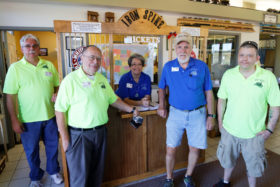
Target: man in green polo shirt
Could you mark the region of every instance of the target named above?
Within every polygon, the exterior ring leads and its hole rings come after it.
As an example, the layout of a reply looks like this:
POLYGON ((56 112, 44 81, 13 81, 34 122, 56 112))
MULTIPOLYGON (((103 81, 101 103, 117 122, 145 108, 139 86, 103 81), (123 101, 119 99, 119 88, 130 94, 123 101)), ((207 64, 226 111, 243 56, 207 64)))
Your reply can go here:
POLYGON ((256 43, 252 41, 245 41, 240 47, 238 54, 238 66, 225 72, 222 79, 220 88, 218 92, 218 117, 219 127, 221 134, 221 139, 217 151, 217 156, 221 165, 224 169, 224 178, 213 186, 230 186, 230 177, 240 153, 242 154, 246 165, 249 185, 251 187, 256 186, 256 178, 261 177, 264 171, 266 163, 264 143, 273 132, 279 116, 280 94, 276 78, 273 73, 258 66, 257 63, 259 59, 258 51, 258 47, 256 43), (265 125, 268 103, 270 106, 270 112, 267 126, 265 125))
POLYGON ((105 77, 101 74, 97 72, 100 68, 102 56, 100 49, 93 45, 84 48, 81 57, 82 67, 66 76, 61 84, 55 106, 58 126, 61 137, 64 150, 66 153, 66 158, 69 171, 70 186, 73 187, 88 186, 97 187, 101 186, 104 167, 106 144, 106 130, 105 125, 108 121, 107 111, 110 104, 111 105, 127 112, 133 112, 134 117, 139 113, 135 108, 128 105, 116 96, 105 77))
POLYGON ((21 139, 30 168, 30 174, 31 182, 30 186, 43 186, 40 182, 45 172, 40 168, 39 147, 40 138, 42 138, 45 145, 47 160, 46 170, 57 185, 64 181, 59 173, 60 170, 57 158, 58 156, 58 132, 54 110, 54 102, 56 98, 56 93, 58 89, 59 83, 58 73, 52 63, 46 60, 39 58, 40 46, 39 39, 31 34, 27 34, 22 37, 20 41, 21 49, 24 55, 24 57, 19 61, 11 65, 6 76, 3 92, 7 94, 7 107, 11 118, 13 130, 21 135, 21 139), (16 99, 18 102, 18 116, 16 113, 16 99))

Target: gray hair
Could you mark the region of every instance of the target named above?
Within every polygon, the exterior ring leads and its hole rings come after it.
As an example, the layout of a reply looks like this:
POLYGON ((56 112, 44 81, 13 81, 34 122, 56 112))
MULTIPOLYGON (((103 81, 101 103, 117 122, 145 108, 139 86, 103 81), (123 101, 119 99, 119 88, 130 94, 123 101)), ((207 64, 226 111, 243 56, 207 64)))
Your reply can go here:
POLYGON ((141 61, 142 66, 146 65, 145 64, 145 58, 141 55, 136 53, 132 55, 131 55, 128 60, 128 64, 130 68, 132 64, 132 60, 135 58, 141 61))
POLYGON ((20 46, 23 47, 26 41, 26 40, 30 38, 35 40, 38 45, 40 46, 40 42, 38 38, 35 36, 31 34, 27 34, 23 36, 22 37, 20 40, 20 46))
POLYGON ((97 49, 100 53, 102 56, 102 52, 100 48, 95 45, 90 45, 83 47, 83 50, 81 54, 83 55, 88 49, 89 48, 93 48, 97 49))

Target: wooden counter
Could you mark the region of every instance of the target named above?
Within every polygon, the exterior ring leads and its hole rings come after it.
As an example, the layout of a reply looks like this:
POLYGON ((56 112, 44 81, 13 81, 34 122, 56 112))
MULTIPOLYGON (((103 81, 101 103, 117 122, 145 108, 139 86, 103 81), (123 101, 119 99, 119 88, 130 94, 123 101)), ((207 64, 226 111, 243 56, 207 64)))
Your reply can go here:
MULTIPOLYGON (((122 118, 116 109, 110 107, 108 111, 109 117, 109 121, 107 127, 108 131, 107 144, 107 153, 105 163, 104 181, 103 186, 115 186, 160 174, 165 173, 165 165, 166 133, 166 120, 156 115, 156 111, 148 111, 139 114, 144 118, 142 126, 137 129, 133 128, 129 123, 131 119, 130 116, 125 116, 129 118, 122 118)), ((187 166, 187 159, 188 149, 186 135, 184 135, 181 146, 178 148, 176 156, 176 164, 175 169, 183 168, 187 166)), ((204 151, 202 151, 198 162, 204 162, 204 151)))

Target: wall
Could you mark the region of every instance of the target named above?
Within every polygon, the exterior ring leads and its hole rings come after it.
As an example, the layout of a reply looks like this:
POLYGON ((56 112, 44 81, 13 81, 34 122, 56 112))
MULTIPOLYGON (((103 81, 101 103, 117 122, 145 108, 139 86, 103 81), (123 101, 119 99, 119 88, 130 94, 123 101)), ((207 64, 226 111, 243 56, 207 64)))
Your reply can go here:
MULTIPOLYGON (((22 28, 27 27, 32 27, 53 28, 53 20, 68 20, 87 21, 87 11, 95 11, 99 13, 99 21, 102 22, 105 20, 104 16, 106 11, 115 12, 115 20, 117 20, 126 12, 132 8, 106 7, 104 7, 89 5, 69 4, 55 3, 42 3, 44 1, 40 0, 41 3, 20 2, 12 2, 0 1, 0 27, 18 27, 22 28)), ((163 18, 168 25, 177 25, 177 18, 186 17, 195 17, 194 15, 186 14, 187 13, 170 12, 158 10, 157 13, 163 16, 163 18)), ((259 23, 252 21, 246 21, 247 23, 251 23, 255 25, 255 32, 251 33, 241 32, 230 32, 233 33, 238 33, 240 36, 240 42, 247 40, 253 40, 257 42, 259 41, 259 23)), ((168 59, 166 51, 165 52, 166 47, 163 47, 163 63, 168 59)), ((210 7, 214 6, 216 12, 219 12, 218 10, 221 6, 209 5, 210 7)), ((220 15, 229 15, 230 11, 226 14, 222 14, 224 13, 220 11, 220 15)), ((250 18, 251 11, 248 9, 248 18, 250 18)), ((177 5, 177 8, 182 12, 182 8, 177 5)), ((231 7, 235 10, 239 10, 237 8, 231 7)), ((153 3, 150 7, 155 7, 153 3)), ((135 6, 140 3, 135 3, 134 7, 135 6)), ((195 4, 201 6, 201 3, 195 4)), ((212 11, 206 13, 212 14, 212 11)), ((189 10, 189 6, 185 8, 189 10)), ((167 41, 163 41, 164 45, 167 41)), ((118 5, 121 6, 123 2, 118 5)), ((174 10, 174 6, 171 2, 173 8, 174 10)), ((186 2, 190 1, 185 0, 186 2)), ((228 9, 229 7, 225 8, 228 9)), ((194 7, 196 9, 198 8, 194 7)))

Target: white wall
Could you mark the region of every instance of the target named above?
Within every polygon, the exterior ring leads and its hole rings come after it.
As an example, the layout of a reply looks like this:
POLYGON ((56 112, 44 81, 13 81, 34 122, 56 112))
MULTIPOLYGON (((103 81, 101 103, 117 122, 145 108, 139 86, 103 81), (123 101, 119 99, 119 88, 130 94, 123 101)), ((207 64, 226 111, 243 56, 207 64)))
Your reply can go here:
MULTIPOLYGON (((47 27, 45 28, 53 27, 53 20, 66 20, 87 21, 87 11, 95 11, 99 13, 99 21, 104 23, 105 17, 105 12, 111 11, 115 13, 115 20, 117 20, 126 12, 131 9, 123 8, 100 7, 89 5, 84 5, 56 3, 49 3, 11 2, 6 2, 0 1, 0 27, 47 27)), ((194 17, 196 16, 183 14, 169 12, 157 11, 158 15, 162 15, 167 25, 177 26, 177 18, 186 17, 194 17)), ((259 23, 247 22, 254 24, 255 32, 237 32, 240 36, 240 43, 247 40, 259 41, 259 23)), ((163 51, 164 56, 163 59, 167 61, 168 57, 166 51, 163 51)), ((163 50, 165 50, 167 46, 163 46, 163 50)), ((166 41, 163 42, 165 45, 166 41)), ((233 33, 232 31, 229 33, 233 33)))

